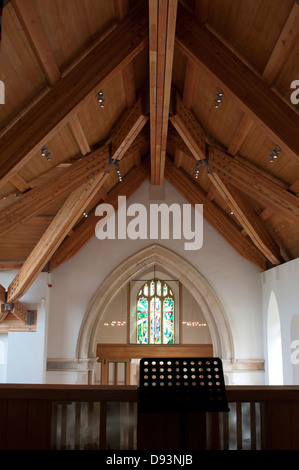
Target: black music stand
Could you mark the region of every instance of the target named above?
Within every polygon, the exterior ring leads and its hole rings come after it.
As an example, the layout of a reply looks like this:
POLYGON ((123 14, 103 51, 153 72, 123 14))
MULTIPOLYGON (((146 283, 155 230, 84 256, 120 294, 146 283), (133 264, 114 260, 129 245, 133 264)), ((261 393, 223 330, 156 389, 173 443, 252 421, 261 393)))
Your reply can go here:
POLYGON ((188 413, 203 412, 226 412, 230 411, 227 404, 223 372, 222 363, 221 359, 214 357, 206 357, 202 358, 143 358, 140 362, 140 375, 138 391, 138 412, 143 414, 146 413, 181 413, 181 448, 184 448, 186 415, 188 413))

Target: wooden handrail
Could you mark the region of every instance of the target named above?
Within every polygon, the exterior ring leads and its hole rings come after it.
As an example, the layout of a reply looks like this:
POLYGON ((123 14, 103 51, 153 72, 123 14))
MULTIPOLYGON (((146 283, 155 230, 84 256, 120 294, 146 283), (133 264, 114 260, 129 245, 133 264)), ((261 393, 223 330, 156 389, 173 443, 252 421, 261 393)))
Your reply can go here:
MULTIPOLYGON (((33 399, 68 399, 80 400, 81 398, 93 400, 95 398, 103 400, 109 399, 111 401, 119 400, 124 401, 137 401, 138 386, 134 385, 103 385, 87 385, 43 384, 0 384, 0 399, 22 398, 26 399, 30 398, 33 399)), ((256 402, 284 399, 291 400, 299 400, 299 386, 295 385, 278 386, 262 385, 230 385, 226 386, 227 401, 244 401, 248 402, 253 401, 258 401, 256 402)))
POLYGON ((138 390, 136 386, 114 386, 86 385, 53 385, 49 384, 45 385, 41 384, 0 384, 0 400, 5 399, 35 399, 51 400, 84 401, 120 401, 133 402, 137 401, 137 396, 138 390))

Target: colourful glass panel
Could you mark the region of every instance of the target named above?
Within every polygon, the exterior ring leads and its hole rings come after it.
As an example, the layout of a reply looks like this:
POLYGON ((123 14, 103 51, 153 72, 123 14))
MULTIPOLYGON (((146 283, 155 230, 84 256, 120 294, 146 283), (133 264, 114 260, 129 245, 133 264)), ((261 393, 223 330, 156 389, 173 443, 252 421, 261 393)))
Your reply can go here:
POLYGON ((150 294, 151 296, 154 295, 155 291, 155 285, 154 281, 151 281, 150 290, 150 294))
POLYGON ((153 280, 144 284, 139 293, 137 301, 137 344, 174 344, 174 300, 172 291, 166 283, 159 280, 153 280))
POLYGON ((150 303, 150 307, 151 329, 151 343, 154 344, 160 344, 161 342, 161 302, 158 298, 154 297, 156 298, 151 298, 150 303))
POLYGON ((148 300, 142 297, 138 299, 137 306, 137 343, 140 344, 147 344, 148 342, 148 300))
POLYGON ((160 296, 161 296, 161 282, 159 281, 157 281, 156 290, 157 288, 157 295, 160 296))
POLYGON ((173 344, 174 340, 174 300, 171 298, 165 298, 163 302, 163 343, 166 344, 173 344))

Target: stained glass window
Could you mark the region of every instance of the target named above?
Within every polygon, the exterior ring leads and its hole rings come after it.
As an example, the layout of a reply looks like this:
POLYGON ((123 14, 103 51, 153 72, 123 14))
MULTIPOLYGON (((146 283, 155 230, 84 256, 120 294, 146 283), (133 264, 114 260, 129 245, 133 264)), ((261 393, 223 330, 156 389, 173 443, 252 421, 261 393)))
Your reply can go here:
POLYGON ((157 280, 153 280, 148 283, 145 283, 141 290, 139 291, 137 299, 137 344, 174 344, 174 297, 172 292, 168 285, 163 281, 157 280))

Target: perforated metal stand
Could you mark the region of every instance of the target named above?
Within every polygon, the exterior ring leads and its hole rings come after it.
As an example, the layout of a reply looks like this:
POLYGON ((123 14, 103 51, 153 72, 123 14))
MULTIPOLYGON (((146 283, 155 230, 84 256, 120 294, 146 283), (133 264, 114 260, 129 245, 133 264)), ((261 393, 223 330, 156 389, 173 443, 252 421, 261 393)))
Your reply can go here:
POLYGON ((221 359, 214 357, 206 357, 202 358, 143 358, 140 362, 140 376, 138 392, 138 409, 139 413, 181 413, 181 448, 184 448, 186 415, 190 413, 203 412, 228 412, 229 408, 227 404, 223 372, 222 363, 221 359))

